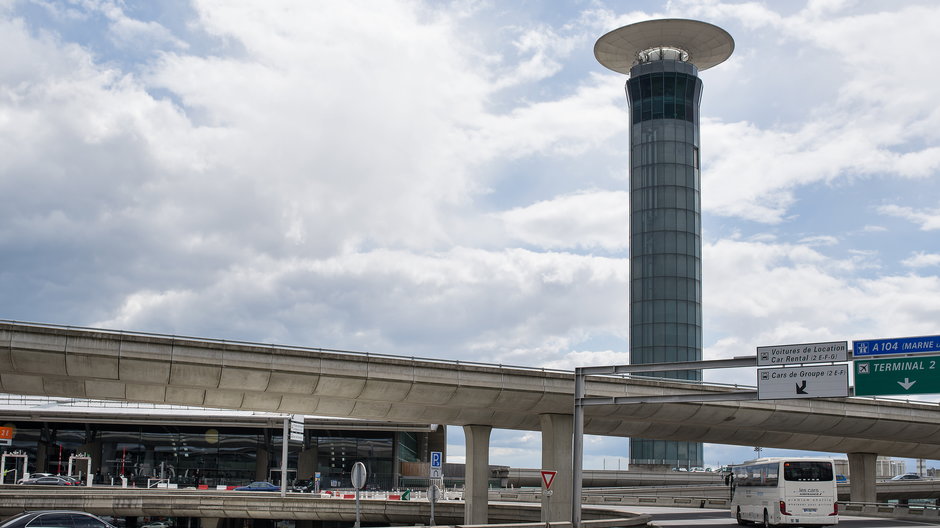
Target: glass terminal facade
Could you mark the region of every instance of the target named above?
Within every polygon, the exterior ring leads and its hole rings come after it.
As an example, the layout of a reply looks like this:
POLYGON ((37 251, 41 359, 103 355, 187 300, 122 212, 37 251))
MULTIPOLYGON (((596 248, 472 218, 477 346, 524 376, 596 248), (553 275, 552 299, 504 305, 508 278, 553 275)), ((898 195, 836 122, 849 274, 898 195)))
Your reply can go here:
MULTIPOLYGON (((282 427, 154 424, 120 423, 120 419, 109 423, 97 423, 10 421, 0 424, 16 430, 12 445, 3 447, 4 452, 21 452, 27 455, 28 471, 67 474, 71 455, 90 455, 94 480, 99 483, 120 485, 121 476, 128 478, 128 484, 143 488, 158 478, 181 487, 200 486, 236 486, 259 480, 280 483, 282 427)), ((392 489, 400 485, 400 465, 428 459, 427 451, 446 442, 442 427, 439 432, 319 429, 307 428, 303 443, 291 443, 287 463, 289 483, 305 482, 320 473, 320 489, 349 488, 352 467, 357 460, 366 463, 370 489, 392 489)), ((88 465, 76 463, 71 474, 85 473, 88 465)), ((10 483, 23 476, 11 474, 3 482, 10 483)))
MULTIPOLYGON (((694 64, 680 60, 682 51, 671 50, 649 50, 640 55, 645 61, 632 67, 626 89, 631 112, 631 165, 630 169, 631 219, 630 261, 631 265, 630 364, 698 361, 702 359, 700 172, 699 142, 699 105, 703 87, 694 64)), ((689 467, 703 465, 702 443, 631 439, 630 450, 631 465, 689 467)), ((645 374, 676 379, 701 380, 701 373, 695 369, 645 374)))

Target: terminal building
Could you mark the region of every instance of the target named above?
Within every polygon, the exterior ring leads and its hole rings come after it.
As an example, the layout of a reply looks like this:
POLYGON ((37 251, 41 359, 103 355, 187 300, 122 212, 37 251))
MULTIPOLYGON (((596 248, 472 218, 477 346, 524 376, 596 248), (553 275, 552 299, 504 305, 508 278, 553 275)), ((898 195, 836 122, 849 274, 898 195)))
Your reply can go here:
MULTIPOLYGON (((28 473, 68 474, 70 463, 76 456, 88 456, 73 464, 72 475, 86 474, 88 466, 96 483, 120 484, 123 476, 130 486, 148 486, 160 482, 181 487, 239 486, 253 481, 281 482, 283 424, 289 415, 261 412, 218 410, 179 406, 110 402, 29 396, 0 395, 0 425, 14 429, 11 445, 0 446, 2 453, 25 453, 28 473)), ((367 487, 378 490, 427 484, 427 465, 432 451, 446 452, 446 430, 445 426, 344 419, 305 417, 303 442, 288 442, 287 483, 305 482, 318 476, 321 489, 351 488, 350 473, 354 462, 364 462, 368 472, 367 487)), ((2 483, 12 483, 22 476, 20 459, 3 461, 7 472, 2 483)))

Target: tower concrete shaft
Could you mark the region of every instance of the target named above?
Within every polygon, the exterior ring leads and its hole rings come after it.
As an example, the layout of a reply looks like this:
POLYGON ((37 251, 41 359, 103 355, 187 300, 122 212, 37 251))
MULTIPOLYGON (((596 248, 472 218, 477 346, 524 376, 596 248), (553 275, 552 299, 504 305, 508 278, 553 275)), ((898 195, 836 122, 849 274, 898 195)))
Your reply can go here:
MULTIPOLYGON (((636 23, 607 33, 596 42, 594 53, 599 62, 612 70, 630 75, 626 88, 630 112, 630 260, 631 264, 630 309, 630 364, 643 364, 702 361, 702 249, 701 232, 699 103, 702 95, 702 84, 697 71, 709 68, 727 59, 734 49, 734 41, 728 33, 714 25, 694 20, 664 19, 636 23)), ((630 456, 632 466, 674 467, 702 466, 703 455, 701 443, 631 439, 630 456)), ((701 381, 700 370, 679 370, 645 375, 701 381)))
MULTIPOLYGON (((696 361, 702 360, 702 269, 701 252, 699 104, 703 85, 693 64, 672 59, 660 59, 638 64, 632 68, 626 87, 631 116, 630 215, 630 261, 631 265, 630 364, 696 361)), ((645 466, 702 466, 703 452, 701 443, 631 439, 630 452, 631 464, 645 466)), ((701 381, 700 371, 682 370, 647 375, 701 381)))

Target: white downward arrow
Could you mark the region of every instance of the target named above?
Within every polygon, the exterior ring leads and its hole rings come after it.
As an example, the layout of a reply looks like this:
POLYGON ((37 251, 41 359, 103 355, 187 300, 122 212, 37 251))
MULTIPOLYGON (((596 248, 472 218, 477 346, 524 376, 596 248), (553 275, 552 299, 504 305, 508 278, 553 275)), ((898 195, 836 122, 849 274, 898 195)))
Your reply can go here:
POLYGON ((909 378, 905 378, 904 382, 898 381, 897 383, 902 386, 905 390, 909 390, 916 382, 916 380, 912 381, 909 380, 909 378))

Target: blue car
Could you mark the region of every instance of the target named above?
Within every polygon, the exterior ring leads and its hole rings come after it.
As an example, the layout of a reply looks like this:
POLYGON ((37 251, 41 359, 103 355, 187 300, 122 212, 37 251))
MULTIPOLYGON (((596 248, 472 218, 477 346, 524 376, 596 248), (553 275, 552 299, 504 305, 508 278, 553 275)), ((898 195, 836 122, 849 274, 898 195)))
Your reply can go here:
POLYGON ((244 486, 240 486, 233 489, 236 491, 267 491, 276 492, 281 490, 280 486, 268 482, 262 481, 256 481, 244 486))

